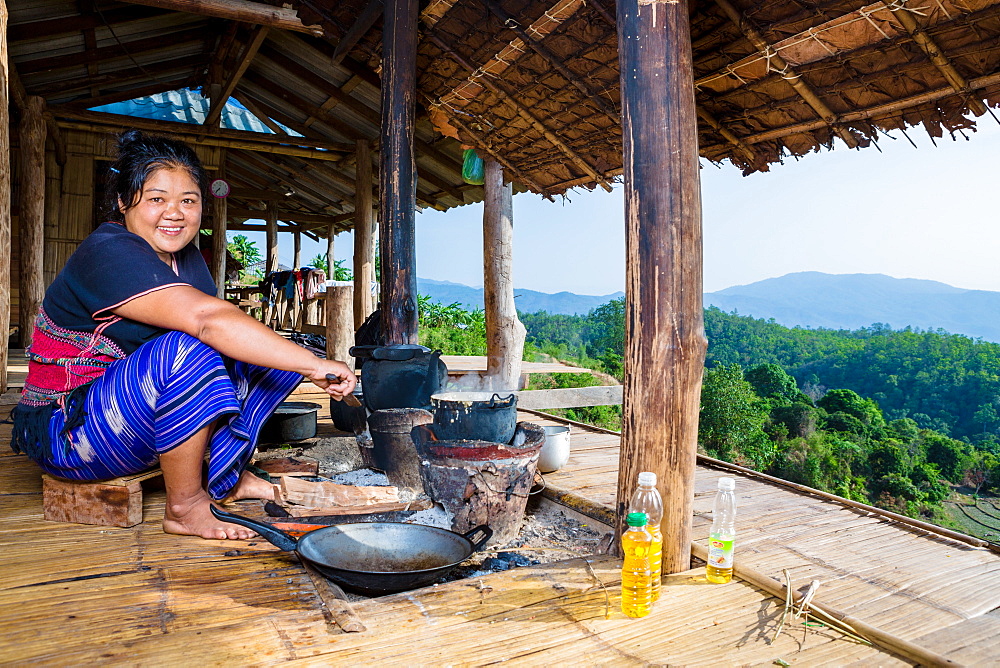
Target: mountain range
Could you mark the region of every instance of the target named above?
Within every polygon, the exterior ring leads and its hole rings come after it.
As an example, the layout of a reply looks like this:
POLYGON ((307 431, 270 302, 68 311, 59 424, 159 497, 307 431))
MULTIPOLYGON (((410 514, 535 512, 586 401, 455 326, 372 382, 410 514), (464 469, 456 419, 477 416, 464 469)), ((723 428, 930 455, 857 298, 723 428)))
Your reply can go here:
MULTIPOLYGON (((799 272, 704 294, 705 305, 755 318, 772 319, 785 326, 839 329, 857 329, 881 322, 895 329, 910 327, 944 331, 1000 343, 1000 292, 961 289, 935 281, 916 279, 899 279, 880 274, 829 274, 818 272, 799 272)), ((515 289, 517 308, 523 312, 545 311, 556 314, 585 314, 600 305, 625 295, 620 292, 600 296, 582 295, 566 292, 552 294, 523 289, 515 289)), ((458 303, 467 308, 483 308, 483 289, 444 281, 418 279, 418 291, 444 304, 458 303)))
POLYGON ((934 281, 918 279, 899 279, 880 274, 850 274, 838 275, 815 272, 800 272, 704 294, 705 306, 713 305, 724 311, 776 321, 781 325, 837 329, 856 329, 880 322, 898 330, 907 327, 945 331, 1000 343, 1000 292, 962 289, 934 281))

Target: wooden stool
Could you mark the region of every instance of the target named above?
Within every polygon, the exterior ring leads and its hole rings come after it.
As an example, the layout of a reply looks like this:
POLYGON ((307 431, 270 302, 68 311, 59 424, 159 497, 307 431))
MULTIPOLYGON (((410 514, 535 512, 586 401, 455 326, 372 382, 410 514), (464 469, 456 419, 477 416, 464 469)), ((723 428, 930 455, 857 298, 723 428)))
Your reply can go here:
POLYGON ((43 508, 45 520, 107 526, 130 527, 143 522, 141 481, 152 479, 163 474, 158 467, 141 473, 98 482, 71 481, 43 474, 43 508))

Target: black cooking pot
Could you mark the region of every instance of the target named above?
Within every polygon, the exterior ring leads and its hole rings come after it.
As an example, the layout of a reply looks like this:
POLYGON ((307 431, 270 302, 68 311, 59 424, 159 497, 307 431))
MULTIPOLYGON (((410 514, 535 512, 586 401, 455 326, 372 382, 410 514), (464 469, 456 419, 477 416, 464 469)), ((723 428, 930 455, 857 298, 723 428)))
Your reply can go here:
POLYGON ((263 443, 284 443, 312 438, 316 435, 317 427, 317 413, 321 405, 309 402, 282 402, 263 426, 259 439, 263 443))
POLYGON ((485 525, 477 527, 464 534, 425 525, 385 522, 367 522, 329 526, 311 531, 297 539, 271 525, 222 511, 212 505, 211 511, 217 519, 251 528, 281 550, 293 551, 304 561, 314 566, 327 577, 347 589, 370 596, 376 596, 419 588, 433 583, 481 548, 492 537, 493 531, 485 525), (478 534, 483 535, 475 542, 471 539, 478 534))
POLYGON ((391 408, 417 408, 426 409, 430 407, 430 396, 440 390, 447 380, 447 367, 440 359, 441 351, 432 351, 424 346, 409 344, 379 346, 355 346, 350 349, 350 354, 363 362, 361 374, 364 389, 363 398, 366 407, 372 411, 391 408))
POLYGON ((431 400, 434 416, 434 435, 441 440, 475 440, 496 443, 510 443, 515 433, 517 417, 516 403, 518 398, 514 392, 505 397, 498 393, 484 392, 449 392, 432 395, 431 400))

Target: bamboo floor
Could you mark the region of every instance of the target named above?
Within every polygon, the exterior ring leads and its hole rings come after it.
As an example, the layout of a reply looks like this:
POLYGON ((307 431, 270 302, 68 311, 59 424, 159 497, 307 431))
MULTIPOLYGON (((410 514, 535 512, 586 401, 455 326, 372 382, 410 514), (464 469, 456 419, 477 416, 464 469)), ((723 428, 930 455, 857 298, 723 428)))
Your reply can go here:
MULTIPOLYGON (((482 665, 506 660, 517 665, 569 664, 582 665, 770 665, 778 659, 797 665, 895 665, 907 662, 885 651, 852 642, 832 630, 793 625, 774 638, 783 602, 742 581, 710 586, 698 569, 665 578, 662 597, 650 617, 629 620, 619 610, 620 562, 608 557, 575 558, 355 603, 353 608, 368 630, 346 634, 327 620, 318 590, 295 556, 280 552, 261 539, 248 542, 211 541, 162 533, 163 492, 146 492, 143 523, 128 529, 48 522, 42 519, 40 473, 31 461, 8 450, 9 426, 0 426, 0 664, 81 665, 266 665, 289 662, 305 665, 350 665, 377 660, 390 665, 482 665)), ((737 556, 768 572, 791 567, 797 581, 815 577, 825 581, 818 598, 944 651, 959 661, 980 664, 997 657, 996 606, 986 592, 996 587, 998 559, 942 541, 935 541, 835 506, 813 508, 810 498, 740 478, 742 543, 737 556)), ((568 468, 546 477, 550 497, 569 497, 576 509, 607 514, 614 492, 618 441, 614 435, 574 427, 574 449, 568 468)), ((711 489, 720 472, 699 467, 695 523, 696 536, 706 533, 711 489)), ((302 393, 295 398, 319 402, 321 425, 328 410, 321 396, 302 393)), ((241 502, 236 512, 259 512, 259 502, 241 502)))

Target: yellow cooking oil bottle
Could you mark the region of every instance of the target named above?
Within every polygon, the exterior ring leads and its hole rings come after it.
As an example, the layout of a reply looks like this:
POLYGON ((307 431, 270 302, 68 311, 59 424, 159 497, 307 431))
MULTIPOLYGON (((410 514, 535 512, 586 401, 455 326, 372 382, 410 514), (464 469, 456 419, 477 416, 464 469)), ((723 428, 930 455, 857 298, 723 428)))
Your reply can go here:
POLYGON ((713 508, 713 523, 710 531, 708 557, 706 567, 706 576, 709 581, 715 583, 727 583, 732 579, 735 530, 736 500, 735 493, 735 479, 722 476, 718 481, 718 489, 713 508))
POLYGON ((660 593, 662 570, 662 541, 661 524, 663 513, 663 506, 661 497, 656 487, 657 477, 654 472, 640 472, 638 476, 638 486, 630 502, 629 512, 638 512, 645 513, 647 518, 647 532, 652 536, 652 542, 650 556, 650 566, 652 581, 652 601, 658 600, 660 593))
POLYGON ((621 606, 623 614, 635 618, 644 617, 652 611, 652 581, 650 563, 650 557, 652 538, 646 529, 647 519, 645 513, 628 513, 626 520, 628 528, 622 535, 621 540, 623 553, 621 606))

